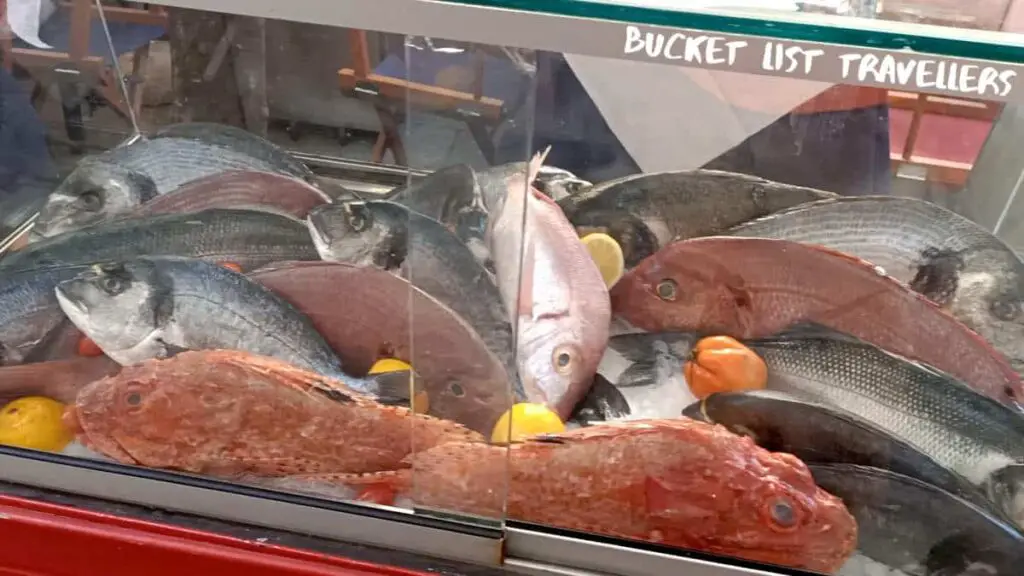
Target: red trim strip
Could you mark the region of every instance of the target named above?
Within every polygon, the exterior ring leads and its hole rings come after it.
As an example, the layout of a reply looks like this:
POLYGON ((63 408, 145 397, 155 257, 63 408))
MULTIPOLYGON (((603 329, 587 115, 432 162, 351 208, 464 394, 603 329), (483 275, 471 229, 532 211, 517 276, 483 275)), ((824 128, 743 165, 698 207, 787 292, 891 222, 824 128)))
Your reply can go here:
POLYGON ((260 543, 207 532, 9 496, 0 494, 0 576, 179 576, 183 575, 258 576, 428 576, 424 573, 354 560, 314 552, 260 543))

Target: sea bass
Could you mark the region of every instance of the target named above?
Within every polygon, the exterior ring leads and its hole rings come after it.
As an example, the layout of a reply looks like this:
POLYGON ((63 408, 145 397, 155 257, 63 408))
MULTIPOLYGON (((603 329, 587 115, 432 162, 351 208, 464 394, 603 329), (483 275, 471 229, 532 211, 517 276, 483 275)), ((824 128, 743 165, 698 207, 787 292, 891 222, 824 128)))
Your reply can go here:
POLYGON ((499 290, 491 276, 462 242, 438 222, 388 200, 333 204, 317 208, 306 218, 310 233, 322 259, 364 266, 371 266, 394 272, 456 312, 476 331, 505 368, 508 381, 516 383, 518 400, 523 402, 528 395, 518 382, 512 326, 505 314, 499 290))
MULTIPOLYGON (((176 258, 141 258, 129 261, 100 264, 57 287, 57 299, 68 318, 110 357, 123 365, 130 365, 154 358, 167 358, 183 350, 229 349, 277 358, 301 368, 332 376, 343 374, 341 362, 307 317, 268 289, 225 267, 197 260, 176 258)), ((346 377, 345 384, 361 392, 378 394, 371 381, 346 377)))
POLYGON ((864 466, 811 464, 810 468, 815 480, 822 488, 840 497, 857 520, 859 541, 858 549, 868 557, 907 574, 925 574, 932 576, 1016 576, 1024 562, 1024 536, 1018 531, 967 502, 930 485, 895 473, 864 466))
POLYGON ((839 499, 816 487, 806 466, 791 454, 769 452, 721 427, 687 419, 669 419, 606 424, 535 438, 508 448, 477 443, 450 443, 411 456, 414 473, 405 476, 415 480, 409 492, 417 505, 538 523, 726 555, 750 560, 831 573, 839 568, 856 547, 857 525, 839 499), (507 492, 492 487, 507 485, 507 492))
POLYGON ((183 138, 161 138, 152 140, 141 140, 80 160, 75 169, 50 195, 40 213, 32 234, 41 237, 50 237, 72 230, 83 228, 126 213, 161 194, 167 193, 192 180, 226 171, 249 170, 272 172, 278 171, 273 164, 223 147, 183 138))
POLYGON ((416 372, 415 385, 427 393, 431 415, 461 423, 475 430, 490 434, 499 417, 513 402, 512 385, 502 363, 490 351, 471 326, 452 310, 400 277, 380 269, 332 262, 297 262, 276 264, 251 272, 248 277, 270 289, 308 317, 314 326, 341 359, 346 371, 354 375, 363 375, 381 358, 396 358, 410 363, 416 372), (341 294, 345 305, 324 305, 325 301, 341 294))
POLYGON ((245 271, 277 261, 290 260, 320 260, 303 222, 283 215, 261 211, 230 209, 211 209, 196 213, 160 215, 110 222, 39 241, 0 260, 0 269, 4 274, 51 267, 89 264, 100 262, 129 259, 138 256, 183 256, 218 262, 229 262, 239 265, 245 271))
POLYGON ((684 416, 724 426, 735 433, 749 436, 760 446, 771 451, 790 453, 809 464, 853 464, 870 466, 906 475, 935 486, 1003 516, 1004 510, 992 502, 966 478, 892 432, 852 413, 825 403, 804 400, 796 396, 773 390, 758 390, 742 392, 715 393, 683 410, 684 416))
POLYGON ((778 183, 742 174, 705 170, 633 175, 601 183, 560 200, 559 206, 581 235, 591 232, 604 232, 616 239, 623 250, 627 267, 631 268, 672 241, 720 233, 735 225, 804 203, 834 197, 830 192, 778 183))
POLYGON ((189 139, 205 143, 224 147, 255 158, 275 167, 275 171, 295 177, 311 183, 315 182, 315 175, 308 167, 285 150, 268 140, 241 128, 223 124, 199 122, 170 124, 157 130, 150 138, 154 139, 165 138, 174 138, 189 139))
POLYGON ((977 332, 1007 357, 1018 372, 1024 371, 1024 262, 1002 241, 977 224, 944 208, 923 200, 890 196, 838 198, 804 205, 738 226, 725 234, 732 236, 775 238, 825 246, 861 258, 885 269, 886 273, 937 303, 966 325, 977 332))
POLYGON ((413 451, 412 440, 422 450, 443 442, 479 440, 480 436, 455 423, 410 413, 406 408, 384 406, 348 390, 344 385, 276 360, 233 351, 186 352, 166 360, 154 360, 123 369, 120 374, 93 382, 80 392, 75 403, 66 410, 64 421, 86 447, 123 463, 204 474, 229 479, 247 475, 273 477, 324 474, 344 475, 394 470, 405 466, 401 461, 413 451))
POLYGON ((234 171, 217 174, 191 181, 173 191, 155 198, 139 206, 125 216, 138 217, 157 214, 195 212, 215 208, 262 208, 279 210, 297 218, 303 218, 315 207, 330 203, 330 197, 322 191, 299 179, 273 173, 252 171, 234 171))
POLYGON ((517 326, 519 370, 527 388, 540 388, 547 402, 563 419, 569 416, 577 402, 586 395, 608 340, 611 315, 608 291, 600 272, 573 228, 555 202, 532 187, 532 180, 544 158, 539 155, 531 163, 529 176, 523 172, 509 179, 504 196, 485 198, 490 215, 486 237, 488 249, 494 261, 497 281, 510 321, 517 326))
POLYGON ((616 284, 611 294, 615 312, 636 327, 650 331, 692 331, 718 333, 745 339, 767 337, 800 322, 813 322, 856 337, 901 356, 928 364, 957 378, 998 401, 1015 406, 1024 403, 1024 385, 1004 357, 979 336, 930 301, 885 275, 884 271, 864 261, 825 248, 781 240, 711 237, 674 243, 644 261, 616 284))
POLYGON ((823 329, 807 327, 766 339, 745 342, 769 367, 769 389, 785 392, 806 400, 828 404, 856 415, 905 440, 944 466, 967 478, 976 486, 986 491, 1002 512, 1024 528, 1024 420, 1019 413, 973 390, 963 383, 930 367, 905 360, 854 338, 823 329))

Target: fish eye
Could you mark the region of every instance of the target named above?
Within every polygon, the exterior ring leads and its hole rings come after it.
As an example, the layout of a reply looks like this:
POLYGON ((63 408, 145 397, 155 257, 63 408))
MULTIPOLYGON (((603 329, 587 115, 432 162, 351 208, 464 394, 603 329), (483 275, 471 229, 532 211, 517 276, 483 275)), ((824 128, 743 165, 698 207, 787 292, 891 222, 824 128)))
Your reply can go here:
POLYGON ((100 279, 100 287, 109 294, 116 294, 123 290, 124 286, 124 282, 121 279, 114 276, 105 276, 100 279))
POLYGON ((126 395, 125 400, 126 404, 130 406, 137 406, 141 404, 141 394, 137 392, 131 392, 126 395))
POLYGON ((795 527, 797 523, 797 514, 792 504, 784 499, 776 499, 770 503, 768 512, 772 522, 776 524, 778 527, 787 529, 795 527))
POLYGON ((97 191, 89 190, 80 194, 78 200, 85 209, 92 211, 97 211, 102 207, 103 201, 102 196, 97 191))
POLYGON ((1019 317, 1021 310, 1019 303, 1017 302, 1005 300, 997 300, 991 303, 990 309, 991 313, 997 318, 1006 321, 1011 321, 1016 319, 1019 317))
POLYGON ((556 372, 565 375, 571 372, 577 354, 574 348, 570 346, 559 346, 552 352, 552 364, 556 372))
POLYGON ((663 279, 656 287, 656 293, 659 298, 666 301, 674 301, 677 296, 677 285, 675 281, 670 279, 663 279))
POLYGON ((351 229, 356 232, 360 232, 366 230, 370 224, 369 217, 363 205, 354 203, 349 203, 344 205, 346 222, 351 229))
POLYGON ((460 398, 465 396, 465 391, 461 385, 454 382, 449 385, 449 391, 455 396, 460 398))

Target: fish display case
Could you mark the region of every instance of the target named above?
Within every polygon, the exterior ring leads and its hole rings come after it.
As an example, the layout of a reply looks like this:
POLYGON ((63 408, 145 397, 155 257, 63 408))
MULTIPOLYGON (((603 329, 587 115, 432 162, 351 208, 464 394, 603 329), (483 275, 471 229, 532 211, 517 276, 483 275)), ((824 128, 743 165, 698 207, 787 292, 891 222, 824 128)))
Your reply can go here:
POLYGON ((374 549, 373 561, 442 572, 728 576, 806 574, 926 576, 1019 575, 1024 562, 1024 280, 1017 194, 1024 178, 1019 117, 1024 38, 1013 33, 1014 6, 939 6, 926 24, 905 22, 908 4, 722 1, 689 6, 585 0, 501 2, 254 0, 41 3, 7 0, 0 89, 0 212, 0 493, 129 515, 151 514, 291 535, 290 545, 355 556, 374 549), (267 94, 306 94, 324 127, 276 117, 267 94), (313 102, 327 81, 336 87, 329 100, 313 102), (315 89, 294 84, 324 72, 315 89))

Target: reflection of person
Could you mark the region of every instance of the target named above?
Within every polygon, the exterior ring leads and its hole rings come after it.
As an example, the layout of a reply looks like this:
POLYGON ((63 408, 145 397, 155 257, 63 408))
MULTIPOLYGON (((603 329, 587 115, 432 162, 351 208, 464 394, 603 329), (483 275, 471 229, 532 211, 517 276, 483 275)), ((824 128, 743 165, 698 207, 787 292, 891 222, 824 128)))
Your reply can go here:
POLYGON ((885 89, 837 85, 814 97, 709 163, 704 167, 751 174, 776 181, 822 189, 846 195, 888 194, 890 186, 890 151, 887 94, 885 89))
MULTIPOLYGON (((888 193, 890 176, 887 92, 882 89, 834 85, 805 102, 707 163, 704 167, 750 174, 778 181, 855 195, 888 193)), ((526 130, 521 126, 533 122, 532 152, 552 146, 548 162, 588 180, 599 181, 639 172, 639 168, 611 130, 571 68, 560 54, 542 52, 538 54, 536 110, 531 119, 524 114, 525 122, 518 122, 520 129, 502 139, 497 148, 497 162, 521 161, 525 155, 526 130)), ((739 114, 746 112, 773 118, 780 113, 773 103, 764 102, 763 95, 743 93, 742 86, 719 97, 739 114)), ((695 77, 696 86, 688 88, 715 91, 720 86, 701 84, 695 77)), ((643 86, 623 86, 641 95, 643 86)), ((778 83, 788 86, 794 80, 779 78, 778 83)), ((640 105, 635 113, 644 114, 644 108, 640 105)), ((690 127, 679 126, 680 134, 690 127)))

